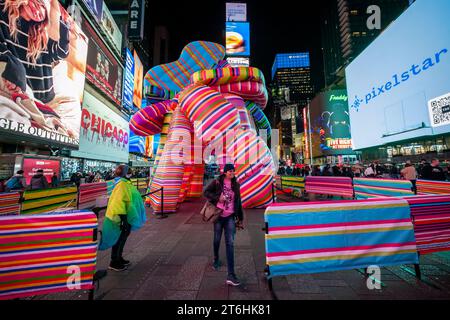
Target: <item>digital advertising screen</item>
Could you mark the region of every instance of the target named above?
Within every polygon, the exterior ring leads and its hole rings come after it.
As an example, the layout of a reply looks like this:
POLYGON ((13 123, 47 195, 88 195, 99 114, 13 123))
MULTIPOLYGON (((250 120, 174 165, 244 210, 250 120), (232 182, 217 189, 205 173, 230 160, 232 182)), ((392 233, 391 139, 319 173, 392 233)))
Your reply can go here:
POLYGON ((143 88, 143 80, 144 74, 143 65, 137 53, 134 50, 134 81, 133 100, 133 104, 139 109, 141 109, 142 102, 143 88))
POLYGON ((348 99, 346 90, 333 90, 322 93, 312 100, 310 107, 311 136, 312 142, 312 153, 313 157, 332 155, 348 154, 352 153, 352 144, 350 122, 348 110, 348 99))
POLYGON ((42 169, 44 171, 44 175, 50 185, 51 179, 54 173, 56 172, 59 178, 60 174, 60 160, 51 160, 31 158, 24 158, 22 168, 24 172, 24 176, 26 180, 27 185, 29 185, 32 177, 36 174, 38 170, 42 169))
POLYGON ((129 148, 129 152, 132 153, 144 154, 146 146, 146 137, 135 135, 131 130, 130 135, 129 148))
MULTIPOLYGON (((0 54, 0 66, 2 94, 0 94, 0 135, 14 135, 23 140, 36 141, 64 146, 73 149, 79 148, 79 126, 85 81, 86 61, 88 50, 88 38, 61 5, 59 11, 52 17, 59 22, 59 30, 58 39, 49 38, 45 26, 36 23, 31 35, 32 43, 24 38, 12 36, 7 27, 0 28, 1 47, 0 54), (45 44, 42 48, 34 47, 37 42, 45 44), (17 47, 24 47, 28 50, 17 50, 17 47), (26 55, 28 51, 34 53, 30 56, 26 55)), ((0 2, 0 12, 6 16, 10 15, 10 11, 6 11, 14 2, 0 2)), ((19 25, 17 31, 19 33, 29 32, 24 27, 19 25)), ((22 12, 26 2, 21 2, 17 9, 22 12)))
POLYGON ((106 4, 104 4, 102 10, 101 26, 104 30, 106 35, 111 42, 116 48, 119 52, 121 51, 122 47, 122 37, 123 39, 122 33, 120 30, 106 4))
POLYGON ((248 67, 250 66, 250 62, 249 58, 243 57, 229 57, 226 59, 229 64, 230 64, 231 67, 248 67))
POLYGON ((417 0, 396 20, 364 51, 346 68, 346 76, 353 143, 356 150, 385 145, 394 142, 425 136, 432 136, 450 132, 450 0, 417 0))
POLYGON ((102 17, 104 2, 103 0, 83 0, 83 1, 88 8, 91 13, 95 18, 97 21, 101 21, 102 17))
POLYGON ((250 34, 249 23, 245 22, 226 22, 226 54, 230 56, 250 56, 250 34))
POLYGON ((134 80, 134 58, 130 50, 127 47, 125 50, 125 62, 124 79, 123 102, 123 107, 129 112, 133 110, 133 102, 134 80))
POLYGON ((94 96, 86 91, 82 111, 81 124, 80 147, 78 151, 72 151, 71 155, 75 157, 116 162, 128 163, 129 147, 129 122, 116 113, 94 96))
POLYGON ((86 79, 92 84, 100 90, 114 102, 118 107, 121 106, 122 92, 122 83, 123 71, 121 66, 117 60, 107 48, 102 39, 98 36, 96 32, 90 25, 87 19, 83 19, 82 26, 83 31, 89 38, 89 46, 87 60, 86 79))
POLYGON ((247 21, 247 4, 245 3, 226 3, 226 21, 247 21))

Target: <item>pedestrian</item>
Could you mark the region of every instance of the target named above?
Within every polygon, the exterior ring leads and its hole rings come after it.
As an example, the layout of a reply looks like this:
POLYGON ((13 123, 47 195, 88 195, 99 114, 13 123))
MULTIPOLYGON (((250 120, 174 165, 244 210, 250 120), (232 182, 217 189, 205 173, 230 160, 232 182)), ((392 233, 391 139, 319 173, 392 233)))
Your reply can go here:
POLYGON ((412 164, 411 161, 408 160, 406 163, 405 167, 402 171, 401 169, 401 176, 405 179, 411 181, 412 185, 412 190, 417 196, 417 188, 416 184, 417 180, 417 172, 415 168, 412 164))
POLYGON ((332 176, 332 173, 330 164, 326 164, 322 170, 322 176, 332 176))
POLYGON ((240 186, 235 176, 235 169, 233 164, 225 164, 223 174, 209 184, 204 193, 205 198, 214 205, 223 210, 221 215, 214 224, 214 235, 213 250, 214 254, 213 267, 216 271, 220 267, 219 250, 223 230, 225 234, 225 239, 227 262, 227 268, 228 274, 226 282, 228 285, 237 286, 241 284, 235 273, 234 264, 234 240, 236 228, 243 229, 243 210, 241 201, 240 186))
POLYGON ((429 180, 440 181, 445 181, 446 179, 444 171, 440 166, 440 164, 439 159, 435 158, 436 159, 432 159, 431 165, 431 169, 429 177, 429 180))
POLYGON ((9 192, 17 190, 22 190, 26 188, 27 184, 26 185, 26 180, 24 176, 24 171, 22 170, 18 170, 15 175, 13 175, 10 179, 5 182, 5 187, 4 187, 6 192, 9 192))
POLYGON ((131 169, 125 164, 121 164, 116 168, 115 175, 120 178, 115 186, 109 199, 103 224, 101 241, 99 249, 104 250, 111 248, 111 258, 109 266, 109 270, 120 271, 125 270, 132 262, 123 258, 123 252, 127 239, 131 232, 139 229, 146 222, 146 214, 144 204, 141 196, 138 190, 132 183, 130 179, 133 173, 131 169))
POLYGON ((373 163, 369 165, 364 172, 365 177, 374 178, 376 177, 375 165, 373 163))
POLYGON ((293 170, 291 166, 289 164, 286 169, 286 175, 288 176, 292 176, 293 172, 293 170))
POLYGON ((39 169, 35 175, 32 178, 30 182, 30 189, 33 190, 47 189, 48 187, 48 182, 44 175, 44 171, 41 169, 39 169))
POLYGON ((54 172, 51 180, 51 186, 54 188, 58 187, 59 183, 59 181, 58 176, 56 172, 54 172))
POLYGON ((81 173, 79 172, 75 172, 77 173, 73 173, 71 177, 70 181, 76 185, 78 187, 80 186, 81 180, 81 173))
POLYGON ((428 180, 430 179, 431 169, 431 164, 427 162, 427 160, 426 159, 422 159, 418 167, 418 175, 420 179, 428 180))
MULTIPOLYGON (((396 163, 392 163, 392 166, 390 170, 390 178, 393 179, 399 179, 399 173, 398 168, 396 163)), ((412 166, 411 162, 409 161, 407 161, 407 165, 409 162, 410 166, 412 166)), ((415 168, 414 169, 415 171, 415 168)))
POLYGON ((351 169, 352 169, 353 176, 358 178, 361 177, 364 168, 361 166, 359 161, 356 161, 354 165, 353 165, 351 169))

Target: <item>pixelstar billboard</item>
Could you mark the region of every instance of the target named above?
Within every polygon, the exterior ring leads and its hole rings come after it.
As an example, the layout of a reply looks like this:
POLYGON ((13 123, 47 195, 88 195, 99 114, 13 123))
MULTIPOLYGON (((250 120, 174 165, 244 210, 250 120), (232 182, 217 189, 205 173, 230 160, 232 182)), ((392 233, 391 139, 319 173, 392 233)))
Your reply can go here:
POLYGON ((363 149, 418 137, 442 134, 450 132, 450 24, 449 20, 450 0, 417 0, 395 21, 364 51, 346 69, 346 76, 354 149, 363 149))

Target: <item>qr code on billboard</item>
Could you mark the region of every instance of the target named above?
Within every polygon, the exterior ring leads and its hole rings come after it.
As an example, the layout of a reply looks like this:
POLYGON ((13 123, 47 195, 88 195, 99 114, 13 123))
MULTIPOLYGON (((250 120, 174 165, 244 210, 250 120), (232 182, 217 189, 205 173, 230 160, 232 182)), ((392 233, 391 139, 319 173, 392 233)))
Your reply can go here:
POLYGON ((450 125, 450 94, 445 95, 429 101, 429 108, 430 116, 432 123, 432 127, 436 127, 444 125, 450 125))

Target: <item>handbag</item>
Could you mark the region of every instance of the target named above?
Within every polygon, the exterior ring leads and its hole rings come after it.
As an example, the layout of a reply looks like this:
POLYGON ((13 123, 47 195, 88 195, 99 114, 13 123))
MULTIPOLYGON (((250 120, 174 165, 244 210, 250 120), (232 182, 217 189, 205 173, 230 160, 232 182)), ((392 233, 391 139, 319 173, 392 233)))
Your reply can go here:
POLYGON ((200 213, 204 222, 210 222, 214 223, 218 220, 221 215, 223 211, 223 210, 215 206, 215 205, 208 201, 207 200, 204 206, 201 210, 200 213))

